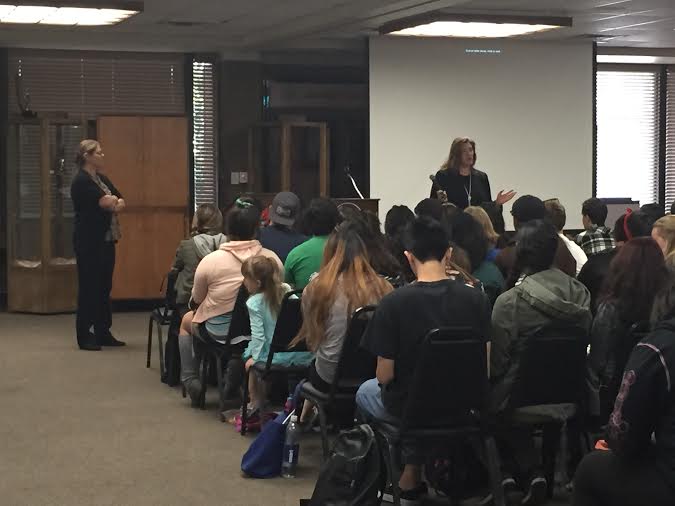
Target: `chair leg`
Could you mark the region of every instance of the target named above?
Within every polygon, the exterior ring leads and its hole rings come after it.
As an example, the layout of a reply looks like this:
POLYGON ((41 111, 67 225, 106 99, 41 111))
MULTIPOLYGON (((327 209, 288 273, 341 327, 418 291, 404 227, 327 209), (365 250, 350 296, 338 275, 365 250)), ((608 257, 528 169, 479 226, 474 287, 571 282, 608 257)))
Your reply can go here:
POLYGON ((187 394, 186 390, 185 385, 182 381, 181 383, 182 391, 182 398, 186 398, 187 394))
POLYGON ((248 410, 249 392, 249 377, 252 373, 250 368, 244 375, 244 382, 242 395, 241 410, 241 424, 240 435, 246 435, 247 429, 248 410))
POLYGON ((544 426, 543 430, 542 453, 542 465, 548 488, 547 494, 549 499, 552 499, 555 488, 555 479, 556 463, 561 434, 561 426, 556 424, 544 426))
POLYGON ((484 443, 490 486, 494 501, 495 506, 505 506, 505 501, 504 492, 501 481, 502 481, 500 468, 499 457, 495 441, 492 436, 484 436, 484 443))
POLYGON ((216 354, 215 358, 216 360, 216 370, 217 382, 219 405, 219 416, 222 422, 226 421, 224 415, 223 417, 223 412, 225 408, 224 391, 224 386, 222 364, 222 358, 220 354, 216 354))
POLYGON ((205 354, 203 354, 200 360, 201 366, 201 390, 199 400, 199 405, 200 409, 205 410, 205 399, 207 388, 208 371, 210 360, 208 360, 208 356, 205 354))
POLYGON ((151 356, 152 341, 153 323, 153 319, 152 314, 149 319, 148 334, 147 347, 146 368, 150 368, 151 356))
POLYGON ((387 440, 388 465, 391 470, 391 481, 393 502, 394 506, 400 506, 401 502, 401 491, 399 486, 399 482, 401 474, 401 468, 397 457, 399 449, 391 442, 387 440))
POLYGON ((163 344, 162 325, 157 321, 157 329, 158 347, 159 357, 160 373, 161 377, 165 377, 165 370, 164 355, 163 344))
POLYGON ((316 405, 319 415, 322 442, 323 462, 327 460, 329 452, 328 444, 327 423, 327 418, 326 413, 324 407, 321 403, 316 403, 316 405))

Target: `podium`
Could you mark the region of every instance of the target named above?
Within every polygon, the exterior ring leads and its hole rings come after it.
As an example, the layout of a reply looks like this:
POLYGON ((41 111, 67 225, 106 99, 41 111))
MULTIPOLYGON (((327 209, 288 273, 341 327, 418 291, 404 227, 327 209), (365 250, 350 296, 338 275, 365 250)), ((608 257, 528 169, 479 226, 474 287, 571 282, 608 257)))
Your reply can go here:
POLYGON ((363 211, 370 211, 379 217, 379 199, 375 199, 367 198, 363 199, 355 198, 331 198, 339 207, 346 206, 353 207, 363 211))

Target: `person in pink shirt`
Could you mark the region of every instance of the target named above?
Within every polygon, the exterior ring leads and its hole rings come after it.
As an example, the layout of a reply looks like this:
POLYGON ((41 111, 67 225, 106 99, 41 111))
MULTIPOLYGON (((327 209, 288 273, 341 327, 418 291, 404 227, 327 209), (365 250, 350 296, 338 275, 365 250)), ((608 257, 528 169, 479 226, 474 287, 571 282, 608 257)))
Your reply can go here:
POLYGON ((193 306, 198 305, 197 310, 188 312, 183 318, 179 335, 179 345, 181 361, 181 379, 194 405, 198 399, 202 386, 198 378, 197 367, 193 345, 193 336, 198 330, 198 325, 204 322, 210 334, 217 340, 225 341, 228 333, 232 313, 239 289, 243 281, 241 270, 243 262, 250 257, 261 255, 273 259, 283 273, 283 265, 275 253, 262 247, 259 241, 255 239, 259 221, 260 211, 251 200, 240 196, 226 216, 226 231, 229 241, 221 245, 219 249, 205 256, 199 264, 195 273, 191 302, 193 306))

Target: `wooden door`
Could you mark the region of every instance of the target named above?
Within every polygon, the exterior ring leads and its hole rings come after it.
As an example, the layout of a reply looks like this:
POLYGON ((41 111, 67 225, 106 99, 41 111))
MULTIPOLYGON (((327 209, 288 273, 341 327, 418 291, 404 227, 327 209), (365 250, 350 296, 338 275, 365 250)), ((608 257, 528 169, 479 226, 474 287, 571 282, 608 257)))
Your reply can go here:
POLYGON ((101 117, 98 121, 98 135, 105 157, 106 172, 124 197, 127 208, 120 215, 122 238, 117 246, 117 256, 112 295, 114 299, 146 299, 159 298, 163 278, 171 266, 179 240, 186 238, 189 195, 187 139, 187 120, 181 117, 101 117))

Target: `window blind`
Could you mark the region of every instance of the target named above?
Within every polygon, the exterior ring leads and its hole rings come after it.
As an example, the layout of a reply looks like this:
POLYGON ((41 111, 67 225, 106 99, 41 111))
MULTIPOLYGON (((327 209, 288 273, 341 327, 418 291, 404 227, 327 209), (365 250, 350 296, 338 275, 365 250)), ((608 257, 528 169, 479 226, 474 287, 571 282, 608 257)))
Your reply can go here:
POLYGON ((211 62, 193 61, 192 66, 192 99, 193 131, 193 198, 195 207, 201 204, 217 204, 218 197, 217 158, 217 118, 216 89, 216 71, 215 64, 211 62))
POLYGON ((658 201, 659 143, 659 70, 629 70, 607 69, 600 67, 597 73, 596 105, 597 149, 596 196, 602 198, 618 198, 627 197, 640 202, 641 205, 658 201))
POLYGON ((91 117, 109 114, 160 115, 185 115, 183 56, 176 54, 40 50, 12 49, 9 53, 9 110, 13 115, 21 112, 20 103, 27 104, 32 111, 39 113, 54 112, 82 114, 91 117))
POLYGON ((667 71, 666 100, 666 121, 665 130, 666 134, 665 177, 666 184, 665 193, 665 211, 669 212, 672 204, 675 200, 675 67, 668 67, 667 71))

